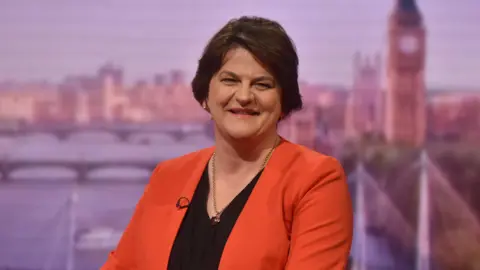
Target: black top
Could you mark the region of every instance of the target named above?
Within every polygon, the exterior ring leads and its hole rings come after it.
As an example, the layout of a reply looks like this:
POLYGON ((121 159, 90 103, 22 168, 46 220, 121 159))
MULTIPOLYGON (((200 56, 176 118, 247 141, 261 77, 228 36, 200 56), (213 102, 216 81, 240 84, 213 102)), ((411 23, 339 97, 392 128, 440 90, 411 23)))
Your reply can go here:
POLYGON ((207 202, 209 191, 209 182, 208 165, 204 171, 192 199, 179 230, 172 248, 169 260, 168 270, 188 270, 192 269, 199 270, 217 270, 220 262, 224 247, 232 229, 262 172, 259 172, 255 177, 230 203, 224 210, 222 214, 220 223, 212 226, 207 210, 207 202))

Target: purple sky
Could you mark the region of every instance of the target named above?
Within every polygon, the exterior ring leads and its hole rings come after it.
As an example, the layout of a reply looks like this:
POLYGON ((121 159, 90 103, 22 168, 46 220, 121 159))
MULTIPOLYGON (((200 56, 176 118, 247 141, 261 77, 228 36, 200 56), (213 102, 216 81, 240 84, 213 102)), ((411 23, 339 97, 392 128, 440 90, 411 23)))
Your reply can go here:
MULTIPOLYGON (((350 85, 352 80, 351 59, 356 49, 366 53, 385 52, 386 26, 387 17, 394 5, 395 0, 245 0, 241 1, 209 0, 53 0, 32 1, 28 0, 0 0, 0 80, 9 79, 25 80, 36 79, 60 80, 64 75, 92 73, 103 63, 110 60, 125 67, 127 82, 142 78, 150 79, 153 73, 167 71, 173 68, 185 69, 191 77, 204 45, 210 36, 230 18, 242 15, 258 15, 275 19, 282 23, 297 45, 300 58, 301 77, 311 82, 350 85)), ((480 0, 419 0, 418 4, 424 15, 428 31, 427 82, 429 88, 442 87, 476 88, 480 91, 480 26, 480 0)))

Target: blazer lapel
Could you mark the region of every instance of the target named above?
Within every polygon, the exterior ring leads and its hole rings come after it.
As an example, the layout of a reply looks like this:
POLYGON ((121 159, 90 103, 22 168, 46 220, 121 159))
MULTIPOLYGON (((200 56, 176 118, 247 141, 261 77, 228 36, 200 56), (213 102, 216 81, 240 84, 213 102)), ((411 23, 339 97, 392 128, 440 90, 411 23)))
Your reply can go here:
MULTIPOLYGON (((192 158, 191 162, 185 164, 185 168, 182 168, 180 172, 176 171, 174 176, 172 175, 174 181, 178 181, 185 184, 178 197, 184 197, 191 201, 196 188, 199 182, 204 169, 209 159, 213 152, 213 147, 202 150, 199 152, 198 156, 192 158)), ((188 208, 178 209, 173 205, 168 216, 168 223, 165 228, 165 231, 160 233, 165 234, 164 241, 151 240, 158 244, 154 251, 157 263, 153 264, 158 267, 159 265, 163 266, 167 269, 170 254, 178 231, 188 208)), ((161 176, 164 177, 171 177, 169 176, 161 176)))
POLYGON ((247 269, 250 265, 246 258, 256 258, 261 255, 256 248, 252 245, 257 237, 261 237, 264 229, 258 229, 260 224, 265 221, 264 214, 269 212, 269 206, 266 202, 272 187, 281 179, 283 169, 287 167, 292 158, 292 144, 282 138, 281 142, 274 151, 274 152, 252 192, 234 226, 225 246, 221 259, 219 269, 226 270, 247 269))

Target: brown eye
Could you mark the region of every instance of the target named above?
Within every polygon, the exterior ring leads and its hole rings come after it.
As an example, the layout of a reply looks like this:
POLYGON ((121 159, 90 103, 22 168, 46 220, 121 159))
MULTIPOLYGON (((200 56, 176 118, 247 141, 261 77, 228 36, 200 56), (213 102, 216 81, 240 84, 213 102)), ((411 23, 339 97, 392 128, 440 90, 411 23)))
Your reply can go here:
POLYGON ((272 88, 273 87, 269 84, 263 83, 258 83, 255 85, 257 89, 264 90, 272 88))
POLYGON ((232 85, 236 83, 236 80, 235 80, 231 78, 223 78, 225 79, 221 79, 221 83, 222 82, 227 85, 232 85))

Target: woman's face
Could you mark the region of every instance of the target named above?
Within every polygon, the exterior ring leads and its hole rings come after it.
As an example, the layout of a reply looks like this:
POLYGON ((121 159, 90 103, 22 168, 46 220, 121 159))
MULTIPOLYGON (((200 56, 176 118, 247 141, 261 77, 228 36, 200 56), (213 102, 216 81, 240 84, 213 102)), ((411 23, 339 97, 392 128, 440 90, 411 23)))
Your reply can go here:
POLYGON ((248 139, 270 134, 275 131, 277 123, 281 114, 281 90, 273 77, 253 56, 250 52, 242 48, 236 48, 231 50, 225 55, 224 63, 220 70, 212 77, 209 87, 209 94, 207 99, 203 105, 209 110, 218 130, 222 133, 234 139, 248 139))

